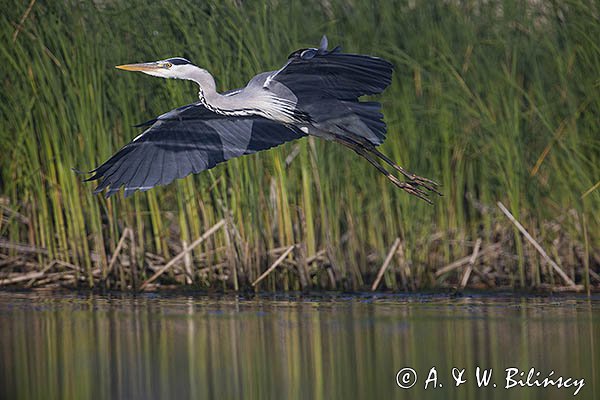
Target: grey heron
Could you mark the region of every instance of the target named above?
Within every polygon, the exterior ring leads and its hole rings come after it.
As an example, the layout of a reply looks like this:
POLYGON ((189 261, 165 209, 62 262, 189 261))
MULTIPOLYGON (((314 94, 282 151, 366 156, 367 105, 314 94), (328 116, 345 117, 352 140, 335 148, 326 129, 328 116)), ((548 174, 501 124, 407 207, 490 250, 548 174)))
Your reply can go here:
POLYGON ((180 57, 145 63, 120 65, 115 68, 131 71, 140 71, 151 76, 191 80, 199 85, 199 101, 170 111, 140 125, 147 129, 96 169, 88 180, 99 180, 95 194, 107 188, 106 197, 113 195, 124 186, 125 197, 132 195, 136 190, 145 191, 159 185, 164 185, 193 173, 198 173, 230 159, 263 150, 310 135, 341 143, 366 159, 399 188, 430 203, 428 192, 440 194, 434 181, 409 173, 376 149, 386 138, 386 127, 379 102, 359 100, 361 96, 379 94, 391 83, 393 65, 384 59, 366 55, 342 53, 339 46, 329 51, 327 39, 324 35, 319 47, 301 49, 292 53, 285 64, 279 70, 261 73, 252 78, 244 88, 218 93, 213 76, 207 71, 180 57), (385 164, 399 172, 405 179, 400 179, 385 168, 385 164))

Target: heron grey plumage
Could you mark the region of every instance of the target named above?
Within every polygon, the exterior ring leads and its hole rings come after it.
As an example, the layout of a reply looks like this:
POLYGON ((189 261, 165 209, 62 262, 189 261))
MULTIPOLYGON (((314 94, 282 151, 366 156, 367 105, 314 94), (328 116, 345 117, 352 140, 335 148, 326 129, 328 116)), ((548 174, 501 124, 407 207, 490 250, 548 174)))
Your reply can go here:
POLYGON ((309 135, 335 141, 350 148, 367 160, 397 186, 409 193, 429 202, 427 191, 439 194, 436 182, 407 172, 376 149, 387 137, 380 103, 360 100, 361 96, 381 93, 391 82, 393 66, 387 60, 367 55, 342 53, 339 47, 329 50, 325 35, 318 48, 301 49, 292 53, 283 67, 278 70, 258 74, 243 88, 221 93, 217 92, 214 78, 209 72, 180 57, 147 63, 116 66, 122 70, 139 71, 155 77, 184 79, 193 81, 199 85, 199 101, 170 111, 140 125, 147 129, 92 172, 91 180, 100 180, 95 194, 107 189, 106 196, 110 196, 124 187, 126 198, 137 190, 146 191, 158 185, 165 185, 176 179, 211 168, 220 163, 236 157, 257 152, 309 135), (382 165, 381 160, 406 177, 404 182, 392 174, 382 165))

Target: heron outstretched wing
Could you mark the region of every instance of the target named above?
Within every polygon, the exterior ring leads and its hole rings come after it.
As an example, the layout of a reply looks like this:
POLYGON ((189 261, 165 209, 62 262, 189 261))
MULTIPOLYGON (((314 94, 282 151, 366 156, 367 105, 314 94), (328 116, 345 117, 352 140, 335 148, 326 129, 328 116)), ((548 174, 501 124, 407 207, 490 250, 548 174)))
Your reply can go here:
POLYGON ((142 125, 149 126, 144 132, 93 171, 94 175, 87 180, 100 180, 95 194, 107 188, 107 198, 118 191, 124 185, 126 198, 137 190, 146 191, 158 185, 165 185, 176 179, 211 168, 220 163, 233 158, 267 149, 306 136, 299 129, 257 116, 234 117, 217 114, 207 109, 198 102, 169 112, 142 125))
POLYGON ((318 48, 299 49, 291 54, 286 64, 267 78, 264 85, 268 90, 280 91, 280 85, 285 86, 295 97, 296 107, 311 117, 311 122, 321 130, 344 136, 350 134, 367 141, 376 146, 380 145, 385 140, 386 128, 381 111, 381 105, 377 102, 365 102, 358 100, 361 96, 381 93, 391 82, 393 67, 391 63, 383 59, 366 55, 342 53, 338 47, 327 51, 327 40, 324 36, 318 48))
POLYGON ((300 101, 312 100, 316 97, 329 97, 341 100, 355 100, 361 96, 381 93, 391 82, 393 67, 391 63, 383 59, 366 55, 341 53, 340 48, 336 47, 332 51, 327 50, 327 40, 324 36, 319 48, 300 49, 291 54, 286 64, 268 79, 267 86, 274 80, 285 85, 296 95, 300 101))

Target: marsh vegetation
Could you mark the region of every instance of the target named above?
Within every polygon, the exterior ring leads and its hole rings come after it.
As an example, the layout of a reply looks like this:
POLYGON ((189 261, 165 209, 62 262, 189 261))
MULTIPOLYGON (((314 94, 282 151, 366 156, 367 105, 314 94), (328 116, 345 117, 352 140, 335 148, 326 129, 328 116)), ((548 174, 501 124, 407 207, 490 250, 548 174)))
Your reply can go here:
POLYGON ((172 285, 231 290, 369 289, 379 275, 377 289, 404 290, 451 287, 591 290, 600 286, 600 80, 600 10, 597 2, 581 0, 558 2, 504 1, 479 2, 381 1, 224 2, 162 1, 53 2, 33 1, 28 4, 2 0, 0 91, 0 285, 92 287, 149 290, 172 285), (279 68, 293 49, 316 45, 323 32, 346 51, 383 56, 396 66, 393 83, 380 98, 389 132, 382 151, 410 170, 439 181, 445 194, 431 206, 401 192, 353 153, 325 141, 306 139, 220 165, 214 169, 129 198, 96 196, 72 169, 91 170, 139 133, 132 125, 197 99, 197 88, 187 82, 159 80, 115 71, 113 65, 182 55, 214 73, 221 91, 242 86, 257 72, 279 68), (499 201, 539 246, 534 246, 498 206, 499 201), (251 284, 269 271, 255 287, 251 284))

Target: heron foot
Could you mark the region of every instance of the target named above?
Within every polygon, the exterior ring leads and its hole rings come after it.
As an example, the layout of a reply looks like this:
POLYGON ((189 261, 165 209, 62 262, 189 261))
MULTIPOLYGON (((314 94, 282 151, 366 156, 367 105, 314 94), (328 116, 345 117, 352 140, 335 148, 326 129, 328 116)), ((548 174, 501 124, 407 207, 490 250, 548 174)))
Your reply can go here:
POLYGON ((416 174, 409 172, 394 162, 389 158, 374 147, 368 147, 367 150, 374 154, 393 168, 399 172, 407 179, 409 184, 413 185, 415 187, 422 187, 428 190, 441 196, 443 195, 438 189, 439 184, 436 182, 430 179, 416 175, 416 174))
POLYGON ((439 184, 433 180, 423 177, 417 175, 412 173, 402 173, 408 179, 407 183, 415 186, 416 187, 422 187, 442 197, 442 193, 438 189, 439 184))

